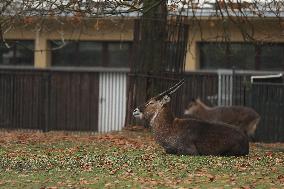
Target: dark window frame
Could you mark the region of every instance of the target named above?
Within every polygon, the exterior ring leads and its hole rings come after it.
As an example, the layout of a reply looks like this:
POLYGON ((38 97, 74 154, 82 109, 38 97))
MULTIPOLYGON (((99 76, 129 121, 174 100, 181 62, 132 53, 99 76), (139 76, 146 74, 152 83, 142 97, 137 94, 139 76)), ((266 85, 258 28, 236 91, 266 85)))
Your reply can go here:
POLYGON ((274 58, 278 58, 278 62, 274 63, 276 64, 271 66, 274 68, 270 68, 270 66, 265 65, 265 57, 264 55, 266 51, 265 51, 267 47, 271 48, 271 49, 275 47, 279 47, 279 51, 283 51, 284 53, 284 43, 279 43, 281 42, 274 43, 268 42, 260 44, 256 44, 247 42, 232 42, 228 43, 224 42, 220 42, 214 41, 216 42, 197 42, 199 53, 199 65, 200 69, 230 69, 234 66, 238 69, 242 69, 243 68, 238 68, 238 65, 234 65, 233 66, 232 64, 230 68, 225 67, 230 65, 233 61, 231 61, 231 59, 233 55, 231 55, 231 51, 232 46, 237 45, 248 45, 247 47, 253 48, 253 52, 255 53, 250 58, 255 62, 252 62, 250 66, 249 64, 248 67, 252 66, 253 70, 263 70, 275 71, 284 70, 284 58, 283 54, 279 59, 279 56, 274 56, 274 58), (201 49, 205 46, 203 45, 212 45, 212 48, 214 45, 219 46, 225 46, 224 52, 225 54, 223 60, 227 65, 224 64, 223 67, 217 68, 216 67, 216 66, 206 63, 206 59, 204 55, 204 49, 201 49), (229 48, 226 47, 229 46, 229 48))
POLYGON ((6 52, 0 52, 0 66, 34 66, 35 60, 34 50, 35 46, 35 40, 33 39, 7 39, 6 42, 10 47, 11 48, 7 48, 3 41, 1 44, 0 51, 4 50, 4 49, 8 51, 6 52), (10 53, 8 52, 12 52, 12 57, 9 58, 9 63, 4 63, 3 59, 3 54, 6 53, 10 53), (30 59, 30 61, 20 61, 23 60, 27 60, 25 59, 30 59), (24 53, 20 54, 19 53, 20 51, 24 51, 24 53), (19 55, 23 55, 21 56, 19 58, 19 55), (27 44, 23 44, 23 42, 25 43, 27 44), (30 56, 27 55, 29 54, 30 56))
MULTIPOLYGON (((79 67, 104 67, 109 68, 107 67, 112 67, 110 60, 110 52, 109 45, 112 44, 119 44, 123 43, 124 44, 128 44, 128 56, 127 65, 121 67, 125 68, 129 68, 130 66, 131 54, 132 56, 133 41, 120 41, 110 40, 106 41, 90 40, 67 40, 66 42, 70 44, 75 44, 75 50, 72 54, 76 55, 74 59, 72 60, 76 60, 78 63, 81 59, 80 47, 80 43, 84 43, 85 42, 90 43, 95 42, 93 43, 101 44, 101 51, 100 49, 101 60, 99 63, 92 65, 87 65, 87 66, 83 64, 79 65, 72 65, 72 63, 65 63, 60 65, 56 63, 54 56, 55 53, 52 51, 51 56, 51 66, 55 67, 59 66, 60 67, 68 67, 72 66, 79 67)), ((52 43, 53 42, 60 42, 60 40, 49 40, 49 44, 51 44, 51 48, 53 48, 52 43)), ((62 47, 54 51, 57 51, 66 47, 62 47)), ((68 45, 69 44, 65 45, 68 46, 68 45)))

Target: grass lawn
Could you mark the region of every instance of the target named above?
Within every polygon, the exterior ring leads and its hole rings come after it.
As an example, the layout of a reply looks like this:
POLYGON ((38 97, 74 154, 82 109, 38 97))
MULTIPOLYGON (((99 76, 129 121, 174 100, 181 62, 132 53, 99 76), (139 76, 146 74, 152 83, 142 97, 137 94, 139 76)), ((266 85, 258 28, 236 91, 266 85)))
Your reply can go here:
POLYGON ((167 155, 154 141, 150 132, 144 130, 132 131, 128 130, 109 134, 93 135, 82 133, 51 132, 47 133, 29 132, 0 132, 0 188, 284 188, 284 144, 251 144, 250 155, 243 157, 220 157, 206 156, 200 157, 167 155))

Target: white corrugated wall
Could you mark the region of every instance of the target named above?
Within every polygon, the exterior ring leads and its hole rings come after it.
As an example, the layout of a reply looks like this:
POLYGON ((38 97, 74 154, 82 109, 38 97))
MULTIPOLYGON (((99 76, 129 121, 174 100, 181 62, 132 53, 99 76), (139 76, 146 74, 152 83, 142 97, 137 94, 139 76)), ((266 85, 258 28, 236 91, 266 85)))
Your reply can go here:
POLYGON ((232 96, 233 98, 233 71, 231 70, 218 70, 218 106, 231 106, 233 101, 232 96))
POLYGON ((99 80, 99 113, 98 128, 98 132, 103 132, 116 131, 121 130, 125 123, 126 109, 126 97, 127 73, 121 72, 101 72, 99 80))

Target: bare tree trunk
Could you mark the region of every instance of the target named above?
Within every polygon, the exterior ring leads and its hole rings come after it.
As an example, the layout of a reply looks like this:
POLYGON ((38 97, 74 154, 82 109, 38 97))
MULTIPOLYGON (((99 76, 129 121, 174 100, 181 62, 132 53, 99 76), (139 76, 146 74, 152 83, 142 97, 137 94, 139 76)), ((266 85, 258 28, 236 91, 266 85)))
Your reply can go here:
POLYGON ((166 34, 167 12, 167 1, 163 0, 164 1, 158 0, 144 0, 144 5, 142 21, 141 36, 141 51, 143 59, 142 71, 148 73, 156 74, 160 74, 164 69, 163 65, 164 59, 163 59, 165 51, 165 44, 167 33, 166 34))
MULTIPOLYGON (((141 42, 140 47, 141 67, 141 72, 151 75, 161 75, 165 69, 165 63, 164 63, 167 32, 166 28, 167 22, 167 1, 163 0, 164 1, 158 0, 144 0, 144 6, 141 27, 141 42)), ((153 93, 157 93, 160 89, 157 80, 149 78, 147 85, 147 97, 153 96, 153 93)))

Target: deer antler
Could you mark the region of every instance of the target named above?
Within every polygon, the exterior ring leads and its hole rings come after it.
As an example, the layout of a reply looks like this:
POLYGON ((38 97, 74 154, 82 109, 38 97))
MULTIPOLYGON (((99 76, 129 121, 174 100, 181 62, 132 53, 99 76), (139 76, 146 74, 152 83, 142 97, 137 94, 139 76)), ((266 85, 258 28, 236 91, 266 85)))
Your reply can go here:
POLYGON ((158 98, 162 96, 167 94, 168 95, 169 95, 175 92, 179 87, 183 85, 184 81, 184 79, 181 80, 173 86, 167 90, 161 93, 154 98, 158 98))

